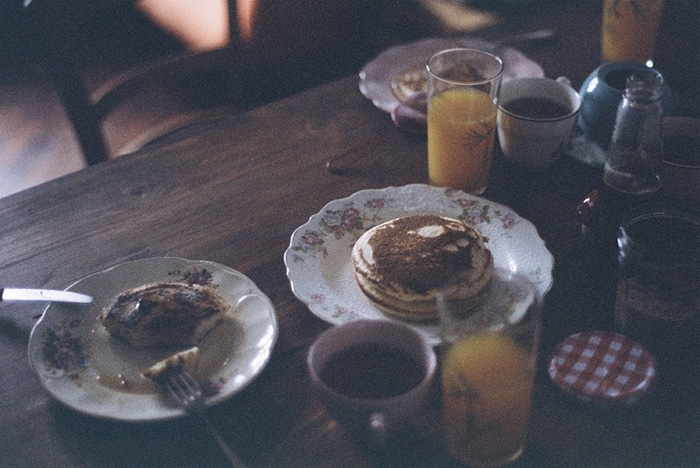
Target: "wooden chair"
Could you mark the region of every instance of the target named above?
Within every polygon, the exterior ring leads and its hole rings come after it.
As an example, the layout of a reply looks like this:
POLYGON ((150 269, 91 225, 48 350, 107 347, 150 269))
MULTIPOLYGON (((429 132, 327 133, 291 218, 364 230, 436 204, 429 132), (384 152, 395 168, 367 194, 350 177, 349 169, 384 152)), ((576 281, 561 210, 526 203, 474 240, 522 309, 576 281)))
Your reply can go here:
MULTIPOLYGON (((58 90, 67 114, 73 126, 86 162, 89 166, 105 161, 111 156, 103 129, 104 119, 121 103, 127 98, 150 87, 161 86, 184 76, 196 76, 201 73, 216 71, 225 82, 229 101, 243 103, 246 94, 244 82, 240 75, 245 57, 244 48, 238 40, 236 8, 229 6, 230 40, 228 46, 219 49, 204 51, 183 50, 165 57, 152 60, 114 76, 93 90, 89 91, 80 63, 78 42, 82 40, 79 34, 81 23, 99 13, 99 8, 108 8, 116 2, 131 2, 135 0, 25 0, 25 11, 34 29, 38 54, 58 90)), ((128 146, 128 150, 133 150, 157 137, 199 116, 195 115, 179 115, 142 132, 137 141, 128 146)), ((231 0, 228 4, 233 5, 236 0, 231 0)))
MULTIPOLYGON (((110 5, 135 2, 139 0, 24 0, 27 13, 38 34, 41 56, 58 89, 68 115, 74 127, 87 164, 91 165, 107 160, 110 156, 103 131, 105 118, 127 97, 154 84, 161 84, 182 75, 195 74, 206 68, 222 68, 228 100, 242 110, 357 71, 382 48, 397 42, 415 39, 427 21, 414 0, 359 0, 351 2, 344 0, 228 0, 230 40, 226 47, 205 52, 184 52, 151 62, 123 73, 89 93, 83 78, 76 55, 78 37, 76 25, 110 5), (238 22, 237 12, 249 13, 248 21, 238 22)), ((184 122, 167 120, 144 134, 126 149, 133 150, 184 122)))

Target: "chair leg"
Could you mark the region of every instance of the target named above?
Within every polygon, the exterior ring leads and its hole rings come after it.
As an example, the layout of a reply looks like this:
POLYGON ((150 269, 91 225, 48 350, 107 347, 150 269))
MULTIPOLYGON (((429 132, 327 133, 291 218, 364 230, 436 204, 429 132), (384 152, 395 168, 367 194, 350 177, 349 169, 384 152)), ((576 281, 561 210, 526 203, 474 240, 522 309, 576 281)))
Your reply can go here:
POLYGON ((51 67, 51 75, 58 90, 69 118, 73 126, 87 165, 94 165, 109 159, 109 153, 103 135, 99 119, 90 103, 88 94, 83 86, 80 78, 75 71, 64 65, 56 64, 51 67))
POLYGON ((90 102, 90 98, 70 52, 70 45, 64 43, 73 40, 71 29, 67 26, 70 22, 70 16, 66 14, 67 2, 51 0, 45 2, 25 1, 25 10, 35 37, 33 43, 39 57, 57 88, 66 111, 74 129, 86 162, 90 166, 107 160, 109 154, 104 139, 99 118, 90 102))

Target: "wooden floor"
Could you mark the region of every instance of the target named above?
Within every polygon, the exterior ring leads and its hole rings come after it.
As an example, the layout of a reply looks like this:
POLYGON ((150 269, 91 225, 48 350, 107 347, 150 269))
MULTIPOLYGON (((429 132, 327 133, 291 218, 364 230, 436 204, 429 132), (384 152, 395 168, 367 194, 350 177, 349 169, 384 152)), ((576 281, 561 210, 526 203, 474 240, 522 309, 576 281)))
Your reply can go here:
MULTIPOLYGON (((39 73, 19 82, 0 82, 0 198, 83 168, 85 164, 71 125, 64 111, 58 95, 49 79, 39 73)), ((183 118, 188 114, 196 113, 211 106, 210 102, 201 105, 190 99, 185 99, 176 90, 163 87, 149 91, 146 95, 135 99, 118 109, 105 122, 104 127, 109 148, 116 156, 131 151, 139 142, 142 134, 183 118)))
POLYGON ((23 82, 10 82, 0 83, 0 198, 80 169, 84 166, 78 145, 69 122, 63 110, 57 94, 47 79, 34 78, 23 82))
MULTIPOLYGON (((85 164, 75 135, 53 84, 32 54, 21 25, 8 33, 7 28, 19 23, 5 22, 0 15, 0 198, 84 168, 85 164)), ((222 74, 212 70, 143 89, 113 110, 102 125, 110 152, 115 157, 137 148, 143 138, 184 119, 190 115, 231 113, 246 109, 239 106, 231 109, 222 74)), ((83 38, 80 65, 87 90, 95 90, 107 80, 134 67, 184 50, 183 45, 153 24, 127 2, 123 2, 103 18, 94 18, 79 31, 83 38)), ((256 93, 247 106, 260 105, 300 89, 293 79, 287 79, 285 87, 256 93)))
MULTIPOLYGON (((85 166, 77 141, 53 84, 33 57, 21 33, 23 27, 17 26, 15 31, 0 36, 0 198, 81 169, 85 166)), ((135 64, 175 51, 180 45, 132 11, 119 11, 119 16, 125 20, 117 24, 112 17, 108 22, 94 24, 86 33, 86 45, 91 49, 85 56, 84 63, 86 82, 91 86, 135 64), (89 41, 98 35, 110 39, 102 41, 89 41)), ((117 112, 106 124, 109 146, 119 147, 134 126, 146 127, 187 109, 178 103, 181 99, 164 88, 152 93, 153 99, 158 99, 164 106, 151 105, 147 102, 136 102, 117 112), (125 127, 126 132, 114 131, 125 127)))

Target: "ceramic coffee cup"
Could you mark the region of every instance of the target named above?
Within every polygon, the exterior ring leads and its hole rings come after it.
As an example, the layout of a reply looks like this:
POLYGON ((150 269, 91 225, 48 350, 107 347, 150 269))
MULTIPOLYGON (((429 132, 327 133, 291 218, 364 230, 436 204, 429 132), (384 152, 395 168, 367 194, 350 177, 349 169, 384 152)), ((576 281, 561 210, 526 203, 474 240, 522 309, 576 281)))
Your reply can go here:
POLYGON ((401 425, 419 412, 423 406, 432 384, 437 364, 436 355, 426 337, 412 328, 401 323, 387 320, 358 320, 326 330, 320 335, 308 351, 307 364, 313 387, 331 416, 346 427, 361 442, 382 446, 401 425))
POLYGON ((546 167, 556 160, 561 152, 561 147, 571 138, 581 104, 580 96, 571 86, 569 80, 562 77, 555 80, 547 78, 520 78, 503 83, 500 94, 498 116, 498 135, 502 151, 508 159, 524 167, 535 168, 546 167))

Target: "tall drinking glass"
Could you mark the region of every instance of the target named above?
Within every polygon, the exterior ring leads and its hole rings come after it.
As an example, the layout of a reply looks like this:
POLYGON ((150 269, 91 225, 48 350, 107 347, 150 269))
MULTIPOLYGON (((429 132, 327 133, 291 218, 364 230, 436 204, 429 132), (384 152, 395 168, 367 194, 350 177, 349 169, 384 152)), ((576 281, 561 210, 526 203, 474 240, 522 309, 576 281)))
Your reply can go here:
POLYGON ((535 286, 523 277, 504 270, 497 270, 487 287, 483 301, 476 308, 465 310, 457 304, 439 300, 444 356, 442 363, 442 388, 444 431, 447 448, 452 456, 470 466, 485 467, 497 467, 511 463, 521 455, 524 449, 529 422, 540 327, 540 296, 535 286))
POLYGON ((428 83, 428 169, 431 184, 459 189, 477 195, 483 193, 487 186, 496 131, 497 100, 504 69, 502 59, 489 53, 473 49, 458 48, 441 51, 435 54, 427 61, 428 83))
POLYGON ((663 4, 663 0, 604 0, 601 39, 601 53, 604 61, 631 61, 645 63, 653 58, 657 35, 663 4))

